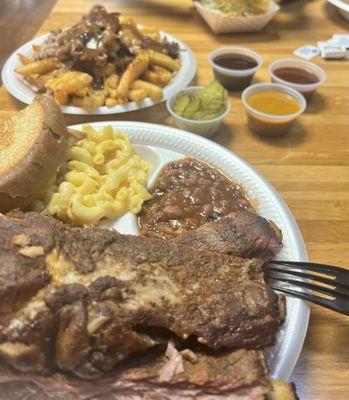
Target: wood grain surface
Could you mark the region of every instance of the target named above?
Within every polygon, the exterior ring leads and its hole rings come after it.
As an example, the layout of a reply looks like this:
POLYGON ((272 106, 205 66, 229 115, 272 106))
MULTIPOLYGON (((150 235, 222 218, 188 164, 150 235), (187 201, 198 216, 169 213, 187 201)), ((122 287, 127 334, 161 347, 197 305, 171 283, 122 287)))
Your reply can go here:
MULTIPOLYGON (((232 109, 214 140, 231 150, 249 162, 269 180, 281 194, 296 218, 306 243, 310 259, 314 261, 349 267, 349 61, 326 61, 318 57, 313 61, 325 69, 328 79, 315 96, 305 114, 301 116, 288 135, 275 139, 268 139, 257 136, 248 129, 239 93, 231 93, 232 109)), ((349 23, 340 17, 334 9, 323 0, 307 1, 303 0, 284 3, 274 20, 261 32, 215 36, 193 8, 189 0, 166 1, 162 0, 109 0, 100 2, 112 10, 127 13, 140 23, 157 26, 171 33, 188 44, 194 50, 198 64, 198 70, 194 83, 207 84, 214 78, 207 58, 210 51, 220 46, 232 44, 247 46, 261 53, 265 64, 256 75, 255 82, 269 82, 267 66, 278 58, 291 56, 294 50, 305 44, 315 45, 318 40, 327 40, 335 33, 348 33, 349 23)), ((300 398, 308 400, 345 400, 349 398, 349 318, 312 306, 309 329, 304 348, 292 377, 297 386, 300 398)), ((59 0, 38 34, 75 23, 94 4, 96 0, 59 0)), ((172 124, 165 107, 161 104, 151 108, 126 114, 102 117, 65 116, 68 124, 105 119, 116 120, 133 120, 172 124)), ((25 106, 0 88, 0 117, 4 118, 25 106)))
POLYGON ((57 0, 28 0, 24 1, 12 0, 0 0, 0 27, 1 31, 0 48, 0 68, 11 53, 17 48, 32 38, 42 24, 55 3, 57 0))

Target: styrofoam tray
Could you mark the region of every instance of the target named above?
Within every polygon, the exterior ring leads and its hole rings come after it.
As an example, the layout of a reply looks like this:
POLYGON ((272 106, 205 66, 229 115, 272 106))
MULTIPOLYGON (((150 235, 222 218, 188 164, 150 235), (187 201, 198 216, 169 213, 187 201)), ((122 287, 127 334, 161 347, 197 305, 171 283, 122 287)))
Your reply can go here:
MULTIPOLYGON (((171 96, 186 87, 194 77, 196 72, 196 60, 194 55, 190 48, 184 43, 173 36, 165 32, 161 32, 161 36, 173 42, 177 42, 180 49, 180 56, 181 66, 172 79, 172 81, 163 90, 163 99, 157 102, 147 98, 141 102, 130 102, 125 104, 112 107, 108 107, 104 106, 90 111, 80 107, 70 106, 61 106, 62 111, 67 114, 100 115, 123 113, 149 107, 166 100, 171 96)), ((2 74, 2 82, 6 89, 16 98, 27 104, 31 103, 35 95, 35 91, 22 76, 14 72, 14 69, 22 65, 18 57, 19 52, 28 57, 33 57, 32 45, 41 45, 49 34, 45 34, 34 39, 28 42, 15 51, 7 60, 3 67, 2 74)))
MULTIPOLYGON (((283 232, 283 248, 278 255, 278 259, 301 261, 307 260, 307 254, 301 234, 293 217, 288 208, 274 188, 256 171, 247 163, 230 151, 207 139, 175 128, 142 122, 111 121, 90 123, 96 131, 107 125, 112 125, 114 129, 122 131, 129 136, 137 152, 150 166, 149 187, 153 185, 159 172, 167 163, 190 155, 198 158, 216 167, 232 179, 242 184, 247 191, 249 198, 258 200, 260 214, 265 217, 274 221, 283 232)), ((287 312, 286 319, 278 334, 276 346, 267 350, 268 360, 271 374, 274 378, 287 380, 291 374, 302 348, 308 325, 309 307, 305 301, 288 297, 287 302, 287 312)), ((120 218, 116 223, 109 223, 107 227, 117 229, 120 233, 138 234, 137 217, 129 213, 120 218)), ((75 129, 81 129, 83 124, 71 126, 75 129)))

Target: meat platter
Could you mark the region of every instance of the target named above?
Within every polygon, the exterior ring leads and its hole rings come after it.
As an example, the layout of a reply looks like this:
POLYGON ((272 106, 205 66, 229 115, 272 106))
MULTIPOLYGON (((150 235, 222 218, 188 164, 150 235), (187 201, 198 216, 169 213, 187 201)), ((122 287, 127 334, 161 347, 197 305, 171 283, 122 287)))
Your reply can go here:
MULTIPOLYGON (((90 125, 74 125, 67 130, 58 107, 49 96, 39 97, 18 117, 24 119, 47 108, 53 108, 57 114, 56 126, 48 117, 44 121, 42 134, 60 145, 55 147, 58 155, 68 145, 67 157, 48 188, 45 174, 39 175, 42 193, 33 201, 30 184, 26 189, 26 197, 16 197, 25 213, 13 209, 7 214, 0 214, 0 251, 4 266, 2 271, 0 297, 7 300, 0 303, 0 359, 0 383, 4 388, 0 400, 15 396, 49 400, 97 398, 114 399, 168 399, 175 395, 181 399, 261 399, 280 382, 289 378, 302 346, 310 310, 305 302, 276 294, 264 281, 263 270, 264 260, 277 257, 286 260, 305 260, 306 254, 303 241, 293 217, 275 190, 247 164, 232 153, 207 140, 177 129, 139 122, 97 122, 90 125), (66 142, 60 138, 70 134, 66 142), (119 159, 114 156, 120 148, 119 159)), ((21 175, 17 175, 14 187, 22 189, 21 175)), ((12 198, 10 191, 3 199, 12 198)), ((3 200, 4 212, 8 204, 3 200)))
MULTIPOLYGON (((283 233, 283 248, 277 253, 277 258, 285 260, 307 260, 307 255, 303 239, 292 214, 276 190, 256 171, 247 163, 234 154, 215 143, 204 138, 173 128, 141 122, 117 121, 114 126, 126 133, 131 139, 137 152, 144 160, 150 164, 151 174, 149 181, 149 187, 154 185, 161 169, 170 162, 189 156, 195 157, 217 168, 235 181, 241 183, 246 190, 249 198, 257 200, 259 214, 275 222, 283 233)), ((300 352, 307 329, 309 314, 309 307, 306 302, 293 298, 287 298, 287 306, 286 319, 278 333, 276 345, 268 352, 269 368, 273 377, 277 379, 288 379, 291 374, 300 352)), ((134 234, 140 234, 136 216, 127 213, 114 224, 110 223, 106 227, 114 228, 123 233, 134 234)), ((111 122, 96 122, 91 125, 96 129, 100 129, 111 122)), ((73 125, 73 129, 81 129, 82 125, 73 125)))

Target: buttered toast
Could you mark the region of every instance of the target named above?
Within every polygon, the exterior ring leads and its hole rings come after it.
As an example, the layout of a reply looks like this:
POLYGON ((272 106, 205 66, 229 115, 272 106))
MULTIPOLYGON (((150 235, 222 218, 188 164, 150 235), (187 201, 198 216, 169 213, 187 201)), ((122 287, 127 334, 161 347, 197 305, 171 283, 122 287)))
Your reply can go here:
POLYGON ((38 95, 33 103, 7 120, 0 121, 0 212, 5 212, 11 209, 18 208, 24 209, 44 190, 55 175, 57 169, 64 159, 68 144, 68 132, 61 111, 51 96, 45 95, 38 95))

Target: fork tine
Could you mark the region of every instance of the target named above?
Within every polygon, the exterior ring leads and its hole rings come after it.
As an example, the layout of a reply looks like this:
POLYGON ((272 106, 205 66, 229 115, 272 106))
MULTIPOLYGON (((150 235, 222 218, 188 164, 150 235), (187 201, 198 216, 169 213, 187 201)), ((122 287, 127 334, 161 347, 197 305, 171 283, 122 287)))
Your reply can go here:
POLYGON ((334 278, 333 281, 342 285, 349 286, 349 270, 335 266, 328 265, 324 264, 320 264, 308 262, 284 261, 275 260, 267 263, 276 265, 287 266, 297 268, 304 269, 330 275, 334 278))
POLYGON ((280 268, 279 266, 268 265, 264 272, 268 273, 270 271, 277 273, 286 274, 310 280, 314 282, 320 282, 331 286, 335 293, 339 293, 345 295, 349 295, 349 286, 337 282, 333 279, 329 279, 321 276, 313 275, 309 273, 301 271, 296 271, 287 267, 280 268))
POLYGON ((337 294, 339 294, 349 299, 349 290, 338 290, 335 285, 332 284, 332 287, 330 288, 322 286, 316 284, 316 280, 313 280, 313 282, 308 282, 303 280, 297 279, 292 279, 294 274, 282 271, 281 273, 277 272, 275 275, 274 271, 266 271, 266 277, 268 278, 275 279, 279 281, 291 284, 295 286, 309 289, 314 290, 318 292, 335 298, 337 294))
POLYGON ((349 300, 340 295, 337 295, 336 299, 331 300, 318 296, 309 293, 304 291, 300 292, 296 291, 296 290, 284 287, 280 282, 271 278, 268 281, 269 286, 274 289, 284 293, 319 305, 337 312, 347 315, 349 315, 349 300))

